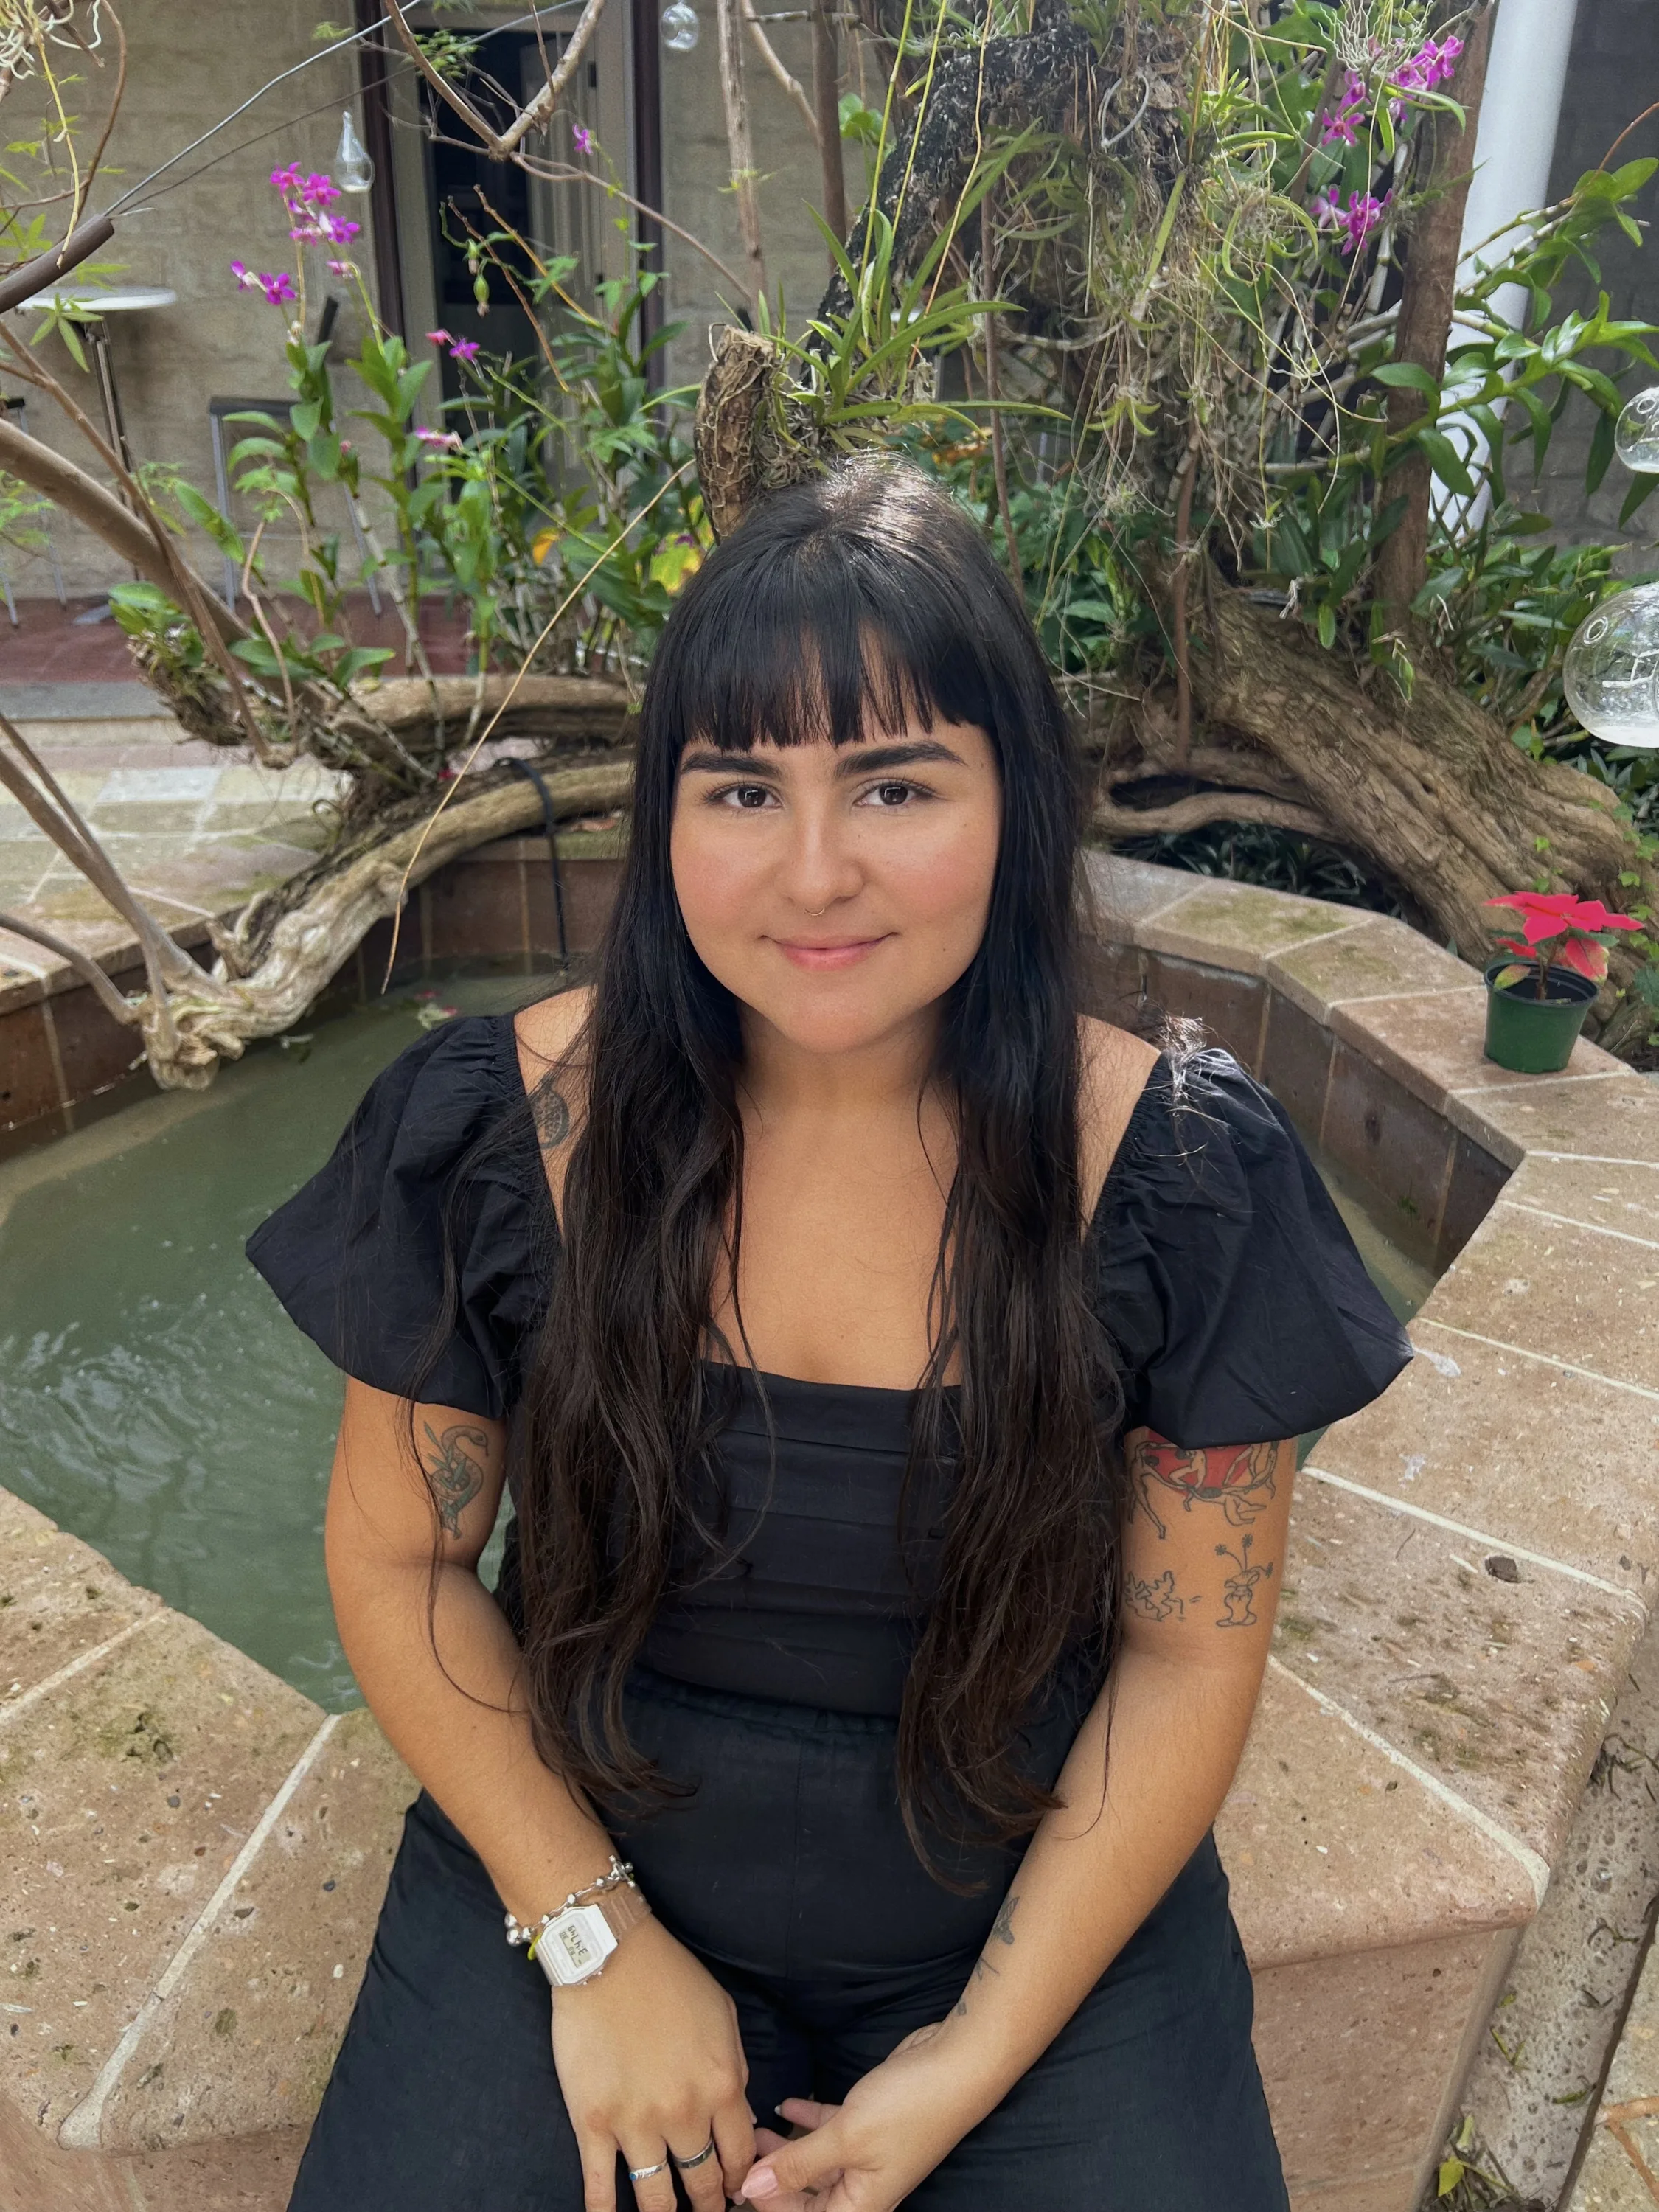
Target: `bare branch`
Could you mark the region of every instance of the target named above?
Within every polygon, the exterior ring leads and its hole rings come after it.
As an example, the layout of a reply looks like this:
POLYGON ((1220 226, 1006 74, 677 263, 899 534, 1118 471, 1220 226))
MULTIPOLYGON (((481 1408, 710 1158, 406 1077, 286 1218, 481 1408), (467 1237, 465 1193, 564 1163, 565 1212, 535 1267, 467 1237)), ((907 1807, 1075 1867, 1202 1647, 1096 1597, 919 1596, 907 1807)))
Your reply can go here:
POLYGON ((752 0, 739 0, 744 19, 764 63, 785 93, 794 103, 803 117, 813 139, 822 149, 822 140, 818 120, 812 105, 798 80, 792 75, 772 45, 767 33, 756 14, 752 0))
POLYGON ((139 1018, 137 1006, 117 989, 108 975, 96 961, 79 947, 34 921, 0 911, 0 927, 19 937, 39 945, 69 963, 91 988, 106 1011, 124 1025, 137 1025, 139 1018))
POLYGON ((1115 839, 1183 832, 1218 822, 1262 823, 1330 842, 1338 836, 1323 816, 1307 807, 1258 793, 1239 791, 1200 792, 1161 806, 1145 808, 1120 806, 1108 795, 1097 799, 1092 813, 1092 827, 1115 839))
POLYGON ((732 183, 737 199, 740 228, 750 272, 745 288, 752 310, 757 308, 767 290, 756 185, 756 174, 744 79, 743 49, 738 21, 738 0, 717 0, 720 77, 725 115, 732 183))
POLYGON ((574 71, 600 18, 605 0, 587 0, 560 62, 547 80, 497 142, 502 152, 511 153, 529 131, 550 118, 574 71))
POLYGON ((430 62, 405 20, 399 0, 385 0, 386 10, 398 39, 422 75, 447 103, 482 141, 492 155, 504 159, 507 151, 491 127, 430 62))

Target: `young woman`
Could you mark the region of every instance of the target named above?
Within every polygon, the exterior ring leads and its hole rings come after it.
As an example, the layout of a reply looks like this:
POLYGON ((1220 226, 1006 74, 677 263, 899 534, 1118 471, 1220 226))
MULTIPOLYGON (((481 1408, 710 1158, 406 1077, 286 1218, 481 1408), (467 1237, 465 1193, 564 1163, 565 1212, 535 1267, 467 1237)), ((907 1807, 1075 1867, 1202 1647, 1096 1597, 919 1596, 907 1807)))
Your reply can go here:
POLYGON ((254 1237, 249 1251, 295 1318, 350 1376, 327 1516, 327 1562, 343 1642, 370 1705, 418 1779, 366 1977, 297 2180, 292 2212, 711 2212, 730 2197, 778 2212, 1282 2212, 1287 2200, 1250 2041, 1251 1988, 1210 1830, 1242 1747, 1267 1658, 1298 1435, 1374 1397, 1410 1356, 1280 1110, 1224 1052, 1162 1053, 1080 1012, 1076 941, 1079 783, 1063 716, 1024 611, 964 518, 909 474, 864 469, 777 496, 714 552, 676 607, 646 689, 629 859, 594 989, 435 1030, 376 1081, 329 1165, 254 1237), (476 1574, 506 1486, 516 1508, 497 1589, 476 1574))

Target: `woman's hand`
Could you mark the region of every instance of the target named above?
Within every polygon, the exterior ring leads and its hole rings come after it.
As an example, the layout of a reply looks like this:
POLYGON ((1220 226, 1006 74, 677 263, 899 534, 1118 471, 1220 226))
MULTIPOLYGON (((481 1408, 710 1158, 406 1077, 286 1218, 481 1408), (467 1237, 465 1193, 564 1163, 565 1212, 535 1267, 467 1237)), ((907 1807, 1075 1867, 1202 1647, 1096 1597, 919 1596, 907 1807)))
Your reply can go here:
POLYGON ((770 2212, 892 2212, 996 2102, 1000 2093, 970 2063, 947 2022, 923 2027, 906 2038, 884 2062, 857 2082, 841 2107, 793 2098, 779 2107, 784 2118, 807 2131, 785 2142, 763 2130, 757 2140, 763 2159, 741 2180, 742 2201, 770 2212))
MULTIPOLYGON (((731 1998, 701 1963, 653 1917, 629 1932, 596 1979, 554 1992, 551 2038, 555 2063, 581 2156, 586 2212, 615 2212, 617 2153, 632 2171, 696 2155, 714 2136, 718 2155, 679 2177, 696 2212, 720 2212, 753 2161, 755 2137, 744 2088, 748 2070, 731 1998)), ((662 2172, 633 2185, 640 2212, 674 2212, 674 2168, 667 2164, 662 2172)))

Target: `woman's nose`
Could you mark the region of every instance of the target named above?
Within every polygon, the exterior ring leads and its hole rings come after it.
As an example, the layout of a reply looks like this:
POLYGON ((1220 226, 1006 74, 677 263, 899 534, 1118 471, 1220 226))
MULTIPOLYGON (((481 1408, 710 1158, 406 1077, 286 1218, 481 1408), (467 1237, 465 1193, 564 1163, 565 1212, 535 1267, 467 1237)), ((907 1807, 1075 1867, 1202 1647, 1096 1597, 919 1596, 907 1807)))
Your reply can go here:
POLYGON ((833 817, 827 819, 805 813, 797 820, 781 873, 780 887, 787 899, 805 913, 815 915, 855 895, 863 883, 863 872, 842 827, 833 817))

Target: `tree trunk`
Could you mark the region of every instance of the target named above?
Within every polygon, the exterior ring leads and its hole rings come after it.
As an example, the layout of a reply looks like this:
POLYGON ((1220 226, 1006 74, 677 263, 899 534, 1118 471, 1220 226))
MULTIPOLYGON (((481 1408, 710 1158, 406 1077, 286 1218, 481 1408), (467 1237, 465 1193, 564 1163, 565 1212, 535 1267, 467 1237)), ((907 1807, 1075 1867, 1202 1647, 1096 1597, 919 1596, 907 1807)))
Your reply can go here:
MULTIPOLYGON (((1207 718, 1211 748, 1224 732, 1237 732, 1294 784, 1331 839, 1368 855, 1401 884, 1464 958, 1481 963, 1492 939, 1483 899, 1536 886, 1539 878, 1621 909, 1659 901, 1659 875, 1640 853, 1612 791, 1589 776, 1556 763, 1534 763, 1475 702, 1427 668, 1419 668, 1409 702, 1386 678, 1364 689, 1346 657, 1322 649, 1306 633, 1217 582, 1211 594, 1210 649, 1193 654, 1194 693, 1207 718), (1642 879, 1635 891, 1619 879, 1632 871, 1642 879)), ((1618 1006, 1617 993, 1634 972, 1635 955, 1620 946, 1596 1010, 1610 1045, 1648 1020, 1646 1007, 1618 1006)), ((1133 815, 1138 835, 1170 827, 1157 808, 1133 815)))
MULTIPOLYGON (((1434 150, 1422 186, 1435 195, 1417 214, 1407 237, 1405 275, 1395 331, 1394 359, 1419 366, 1437 382, 1443 373, 1452 321, 1464 213, 1470 185, 1495 6, 1487 5, 1473 20, 1450 90, 1466 111, 1462 131, 1450 115, 1438 114, 1423 126, 1434 150)), ((1409 624, 1411 604, 1426 580, 1432 471, 1425 455, 1414 451, 1386 480, 1389 497, 1405 497, 1405 511, 1380 550, 1375 595, 1385 606, 1389 628, 1403 632, 1409 624)), ((1389 431, 1396 434, 1425 415, 1429 402, 1421 392, 1397 386, 1388 392, 1389 431)))

